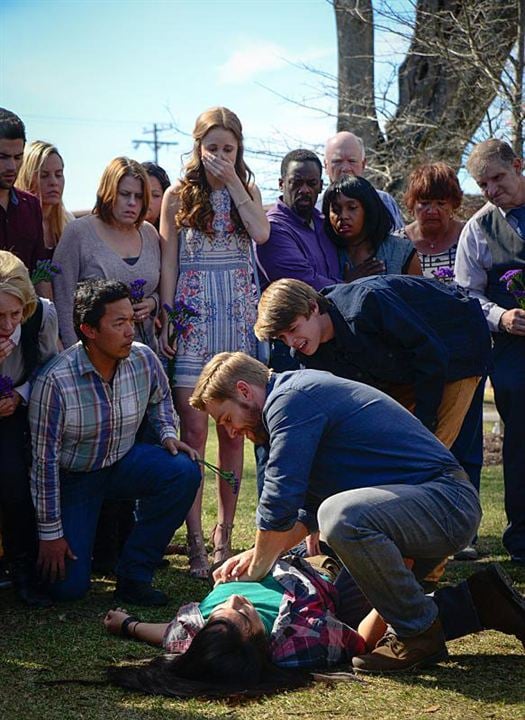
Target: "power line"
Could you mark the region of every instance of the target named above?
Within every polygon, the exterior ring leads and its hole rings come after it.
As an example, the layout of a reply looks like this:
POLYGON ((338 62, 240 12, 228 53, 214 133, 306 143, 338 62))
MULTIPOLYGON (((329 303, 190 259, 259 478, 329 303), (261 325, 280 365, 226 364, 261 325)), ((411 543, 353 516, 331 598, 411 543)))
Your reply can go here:
POLYGON ((154 122, 152 129, 143 128, 143 134, 149 134, 153 133, 153 140, 134 140, 132 141, 134 149, 138 148, 142 144, 150 146, 153 148, 155 164, 158 164, 158 152, 161 147, 178 145, 178 141, 162 141, 158 139, 159 133, 178 129, 172 124, 164 124, 160 125, 154 122))

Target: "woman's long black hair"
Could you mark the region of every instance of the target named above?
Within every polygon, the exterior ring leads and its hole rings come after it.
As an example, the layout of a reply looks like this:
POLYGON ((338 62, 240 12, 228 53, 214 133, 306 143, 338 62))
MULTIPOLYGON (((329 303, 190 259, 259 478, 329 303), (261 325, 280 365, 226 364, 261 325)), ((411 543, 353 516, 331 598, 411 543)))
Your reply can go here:
POLYGON ((346 241, 339 236, 331 225, 329 216, 331 205, 337 200, 337 196, 341 194, 348 198, 357 199, 362 205, 365 213, 364 232, 364 237, 372 247, 374 253, 392 231, 394 227, 393 218, 373 186, 365 178, 345 175, 337 181, 331 184, 324 193, 322 205, 322 210, 324 217, 324 228, 327 236, 339 247, 346 247, 346 241))
POLYGON ((262 632, 247 639, 235 624, 223 618, 209 621, 195 636, 188 650, 182 655, 163 655, 139 665, 109 667, 108 672, 111 682, 125 688, 145 693, 179 697, 202 697, 217 698, 238 695, 254 697, 296 687, 303 687, 311 682, 310 674, 281 670, 270 662, 268 639, 262 632))

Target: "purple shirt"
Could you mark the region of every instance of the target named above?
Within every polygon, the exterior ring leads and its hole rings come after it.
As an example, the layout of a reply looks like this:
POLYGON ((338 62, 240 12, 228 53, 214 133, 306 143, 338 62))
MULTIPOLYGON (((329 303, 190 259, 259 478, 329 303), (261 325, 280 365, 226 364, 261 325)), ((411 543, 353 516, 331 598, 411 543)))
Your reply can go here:
POLYGON ((0 204, 0 249, 10 251, 23 261, 30 273, 35 269, 37 260, 49 258, 49 253, 44 246, 43 233, 42 214, 39 199, 30 194, 13 188, 10 192, 9 202, 6 211, 0 204))
POLYGON ((261 277, 261 283, 265 288, 270 282, 283 278, 292 278, 302 280, 318 291, 326 286, 341 282, 336 246, 327 238, 323 228, 323 219, 319 210, 313 209, 312 226, 279 200, 267 213, 271 229, 269 240, 264 244, 256 246, 257 259, 261 277))

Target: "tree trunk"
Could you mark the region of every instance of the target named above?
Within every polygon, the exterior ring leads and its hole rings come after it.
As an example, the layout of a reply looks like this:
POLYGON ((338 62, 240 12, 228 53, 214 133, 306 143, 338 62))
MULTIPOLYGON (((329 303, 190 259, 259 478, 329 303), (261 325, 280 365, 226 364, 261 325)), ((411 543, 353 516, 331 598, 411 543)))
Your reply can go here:
POLYGON ((525 107, 524 103, 523 90, 525 62, 525 0, 519 0, 518 11, 517 47, 516 58, 512 61, 514 68, 514 87, 512 108, 513 149, 518 157, 523 158, 524 142, 523 136, 524 126, 524 115, 525 107))
MULTIPOLYGON (((339 50, 339 112, 338 129, 350 129, 363 137, 370 166, 380 174, 373 177, 378 184, 395 193, 399 193, 411 168, 423 161, 444 160, 457 169, 467 145, 482 121, 486 112, 497 93, 503 68, 517 37, 518 5, 523 0, 417 0, 414 27, 408 52, 399 70, 399 100, 397 110, 386 126, 385 137, 381 135, 376 117, 373 83, 373 52, 372 3, 347 0, 334 0, 339 50)), ((402 18, 398 20, 396 31, 403 32, 402 18)), ((391 12, 389 4, 384 5, 391 12)))
POLYGON ((379 144, 381 136, 376 116, 374 88, 374 34, 372 0, 333 0, 337 30, 338 54, 338 116, 337 131, 348 130, 362 137, 365 145, 375 147, 379 144))
POLYGON ((387 139, 383 152, 388 158, 392 178, 386 189, 400 190, 408 168, 427 160, 444 160, 457 169, 467 145, 482 121, 486 112, 496 95, 502 71, 516 38, 517 4, 515 0, 500 2, 473 0, 418 0, 415 29, 410 49, 399 71, 399 102, 396 114, 387 127, 387 139))

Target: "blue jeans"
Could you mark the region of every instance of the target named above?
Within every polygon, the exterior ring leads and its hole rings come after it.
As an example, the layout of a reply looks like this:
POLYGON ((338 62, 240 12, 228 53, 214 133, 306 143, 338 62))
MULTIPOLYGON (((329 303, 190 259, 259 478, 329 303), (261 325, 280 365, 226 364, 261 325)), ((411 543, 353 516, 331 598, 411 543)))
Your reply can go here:
POLYGON ((505 495, 505 508, 508 524, 503 536, 503 543, 512 557, 525 558, 525 446, 523 429, 525 420, 525 338, 511 335, 498 333, 494 335, 494 369, 491 375, 497 409, 505 424, 503 446, 503 464, 505 495))
POLYGON ((353 577, 366 598, 400 637, 407 637, 423 633, 437 617, 437 606, 424 592, 413 572, 405 566, 403 558, 412 558, 417 561, 419 572, 423 576, 445 558, 467 545, 475 534, 481 517, 481 509, 476 491, 463 472, 458 470, 454 475, 444 475, 420 485, 389 485, 356 489, 337 494, 325 500, 319 508, 318 517, 321 533, 353 577))
MULTIPOLYGON (((483 628, 470 592, 469 583, 465 580, 454 586, 448 586, 436 590, 432 597, 437 607, 445 638, 448 641, 463 637, 471 633, 481 632, 483 628)), ((338 591, 337 617, 351 627, 357 628, 360 623, 372 608, 370 604, 346 569, 343 569, 336 578, 335 585, 338 591)))
POLYGON ((155 569, 175 531, 183 522, 192 504, 201 480, 199 465, 182 452, 174 456, 162 447, 136 443, 127 454, 112 466, 94 472, 76 473, 62 472, 60 476, 61 512, 64 536, 77 560, 66 560, 66 578, 50 585, 50 591, 55 600, 74 600, 83 597, 90 587, 92 549, 101 505, 104 499, 137 499, 134 526, 124 546, 116 568, 117 577, 151 583, 155 569))

